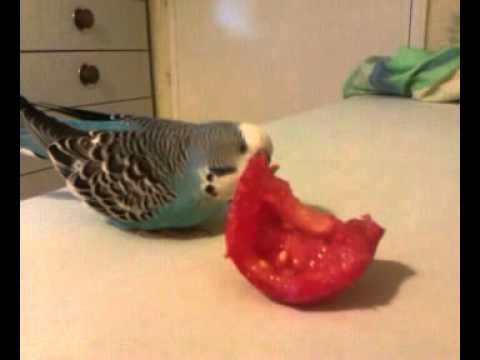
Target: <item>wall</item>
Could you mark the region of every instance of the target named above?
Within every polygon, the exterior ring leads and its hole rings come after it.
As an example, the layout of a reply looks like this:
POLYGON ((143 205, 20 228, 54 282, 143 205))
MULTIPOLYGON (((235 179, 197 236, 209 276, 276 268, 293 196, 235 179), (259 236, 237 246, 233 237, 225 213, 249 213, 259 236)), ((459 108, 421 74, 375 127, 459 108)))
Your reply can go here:
POLYGON ((427 24, 426 43, 426 47, 430 49, 436 49, 443 46, 447 46, 449 43, 450 28, 452 27, 453 16, 460 13, 460 0, 429 0, 427 24))
POLYGON ((309 110, 340 99, 342 84, 355 65, 371 54, 391 54, 397 47, 409 44, 412 0, 299 0, 295 1, 287 0, 150 0, 150 6, 158 114, 164 116, 199 121, 207 119, 221 119, 260 122, 273 120, 290 114, 309 110))

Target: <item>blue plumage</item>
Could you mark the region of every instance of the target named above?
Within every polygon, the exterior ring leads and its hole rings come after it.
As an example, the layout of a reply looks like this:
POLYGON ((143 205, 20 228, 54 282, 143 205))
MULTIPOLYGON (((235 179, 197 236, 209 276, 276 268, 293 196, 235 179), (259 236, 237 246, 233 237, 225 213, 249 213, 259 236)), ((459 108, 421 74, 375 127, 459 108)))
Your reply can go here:
POLYGON ((192 227, 203 223, 225 209, 234 192, 239 177, 252 155, 263 151, 269 158, 273 150, 271 140, 265 132, 254 125, 222 122, 195 124, 186 122, 107 114, 51 105, 39 106, 75 118, 74 120, 59 120, 46 114, 21 97, 20 102, 20 114, 25 128, 20 128, 21 147, 38 157, 50 159, 59 173, 65 178, 67 187, 90 207, 108 218, 109 222, 124 229, 138 229, 149 230, 192 227))
MULTIPOLYGON (((127 131, 132 129, 132 125, 127 123, 125 120, 118 120, 106 121, 102 120, 98 121, 70 120, 65 120, 57 119, 61 122, 79 130, 88 131, 96 131, 100 130, 105 131, 127 131)), ((43 159, 48 159, 47 149, 37 141, 34 138, 26 128, 20 126, 20 145, 21 149, 26 150, 32 153, 36 156, 43 159)))

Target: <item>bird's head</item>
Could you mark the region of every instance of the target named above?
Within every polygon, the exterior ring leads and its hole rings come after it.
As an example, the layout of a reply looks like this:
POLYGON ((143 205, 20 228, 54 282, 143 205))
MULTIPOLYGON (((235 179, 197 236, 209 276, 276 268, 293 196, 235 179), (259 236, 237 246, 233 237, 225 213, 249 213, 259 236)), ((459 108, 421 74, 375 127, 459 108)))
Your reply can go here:
POLYGON ((225 131, 219 132, 216 141, 211 141, 210 153, 208 170, 206 176, 207 182, 206 191, 220 200, 228 201, 232 199, 234 193, 239 179, 252 157, 260 153, 264 155, 270 163, 273 153, 273 144, 271 138, 262 127, 249 123, 225 124, 225 131))

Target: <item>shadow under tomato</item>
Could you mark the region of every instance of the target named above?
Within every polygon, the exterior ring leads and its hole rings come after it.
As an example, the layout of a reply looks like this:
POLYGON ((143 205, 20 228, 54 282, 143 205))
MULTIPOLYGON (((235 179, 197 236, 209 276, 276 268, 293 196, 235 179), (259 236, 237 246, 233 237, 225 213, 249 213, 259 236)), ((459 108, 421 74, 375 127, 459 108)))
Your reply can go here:
POLYGON ((407 279, 415 275, 415 271, 410 267, 399 262, 386 260, 374 260, 367 270, 359 280, 349 288, 341 292, 334 297, 314 305, 304 306, 296 306, 297 309, 303 311, 337 311, 357 309, 365 309, 388 305, 398 293, 401 286, 407 279))

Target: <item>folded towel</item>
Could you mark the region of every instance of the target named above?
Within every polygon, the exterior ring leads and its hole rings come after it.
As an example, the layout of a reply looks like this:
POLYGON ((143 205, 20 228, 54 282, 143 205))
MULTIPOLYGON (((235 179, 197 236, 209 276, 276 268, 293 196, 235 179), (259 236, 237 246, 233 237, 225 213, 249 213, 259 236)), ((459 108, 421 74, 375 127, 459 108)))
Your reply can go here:
POLYGON ((434 102, 451 102, 460 100, 460 47, 451 47, 433 51, 414 48, 402 47, 391 57, 374 56, 368 58, 356 68, 346 81, 343 88, 343 96, 347 98, 352 96, 366 94, 381 94, 408 97, 423 101, 434 102))

